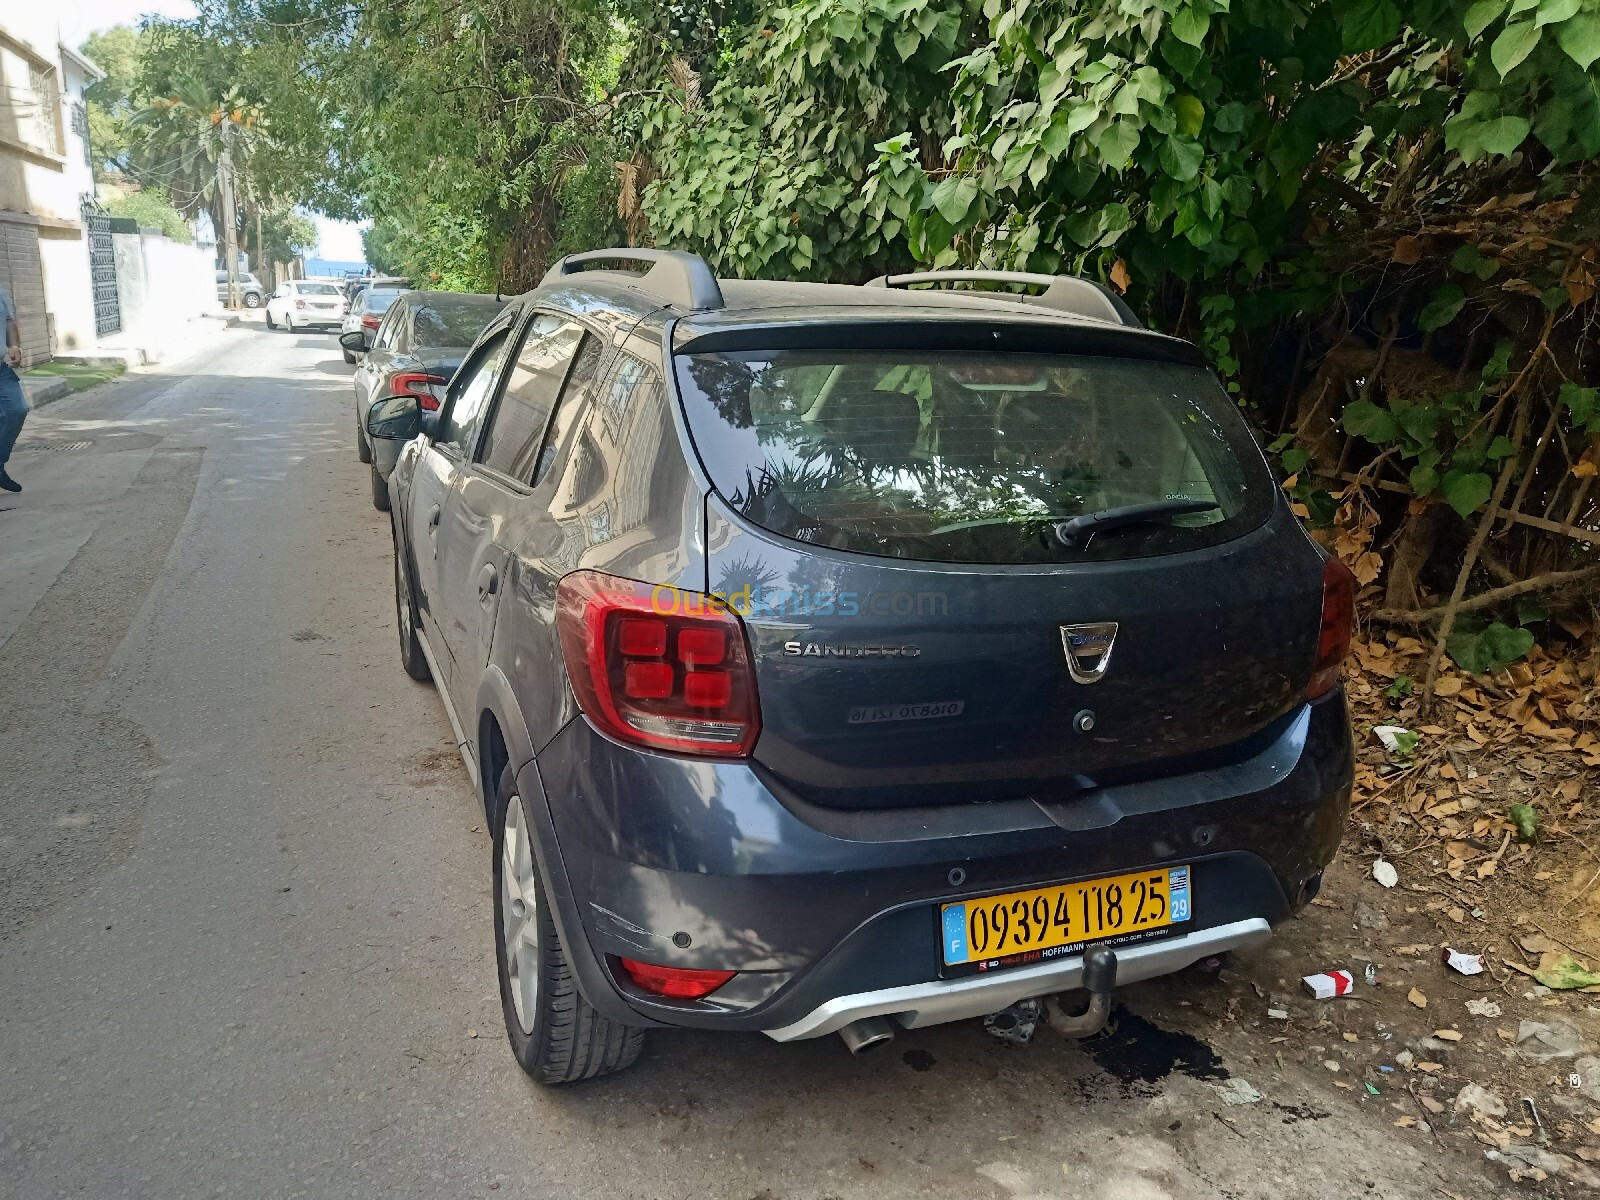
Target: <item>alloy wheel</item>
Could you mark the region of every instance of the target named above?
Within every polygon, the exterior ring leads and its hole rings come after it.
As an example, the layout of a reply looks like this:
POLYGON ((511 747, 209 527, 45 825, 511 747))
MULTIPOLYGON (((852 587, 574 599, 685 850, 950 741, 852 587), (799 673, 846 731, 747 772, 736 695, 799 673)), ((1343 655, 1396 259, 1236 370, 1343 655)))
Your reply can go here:
POLYGON ((519 1025, 524 1033, 532 1033, 538 998, 539 978, 539 914, 532 852, 520 798, 513 793, 507 800, 502 843, 501 882, 501 901, 506 974, 519 1025))

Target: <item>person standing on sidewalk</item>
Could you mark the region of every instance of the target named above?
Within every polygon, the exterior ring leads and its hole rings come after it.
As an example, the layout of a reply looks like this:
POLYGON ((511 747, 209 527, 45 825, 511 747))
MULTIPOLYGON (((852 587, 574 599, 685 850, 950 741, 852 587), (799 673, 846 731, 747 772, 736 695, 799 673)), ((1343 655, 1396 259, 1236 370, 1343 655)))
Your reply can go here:
POLYGON ((23 490, 6 472, 6 466, 29 409, 16 368, 21 365, 22 357, 20 331, 14 307, 4 287, 0 285, 0 327, 4 332, 5 349, 4 360, 0 365, 0 489, 15 493, 23 490))

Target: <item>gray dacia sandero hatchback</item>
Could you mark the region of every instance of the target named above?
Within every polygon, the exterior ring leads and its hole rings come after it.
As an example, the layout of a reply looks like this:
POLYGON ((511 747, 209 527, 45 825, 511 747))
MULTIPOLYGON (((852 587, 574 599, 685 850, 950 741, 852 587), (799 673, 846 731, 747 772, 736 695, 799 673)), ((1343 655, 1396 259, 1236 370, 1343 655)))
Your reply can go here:
POLYGON ((781 1042, 837 1034, 855 1051, 930 1024, 1031 1010, 1069 1034, 1101 1028, 1112 989, 1260 942, 1315 895, 1346 821, 1354 758, 1340 673, 1352 621, 1352 579, 1302 531, 1238 410, 1192 344, 1147 330, 1117 296, 1088 279, 990 272, 928 272, 853 286, 718 279, 700 257, 632 248, 570 255, 487 325, 433 413, 403 395, 373 405, 368 433, 405 442, 390 483, 401 662, 413 679, 434 680, 492 828, 495 935, 504 1020, 517 1062, 545 1084, 588 1078, 632 1063, 650 1026, 759 1031, 781 1042))

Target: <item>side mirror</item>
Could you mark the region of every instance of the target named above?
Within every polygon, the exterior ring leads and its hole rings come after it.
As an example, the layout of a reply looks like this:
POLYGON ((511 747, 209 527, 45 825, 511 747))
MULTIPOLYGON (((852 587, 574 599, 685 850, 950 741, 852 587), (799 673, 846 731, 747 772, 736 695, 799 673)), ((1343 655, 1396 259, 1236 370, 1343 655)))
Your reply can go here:
POLYGON ((342 347, 353 352, 362 353, 367 352, 370 348, 365 329, 355 330, 341 335, 339 341, 342 347))
POLYGON ((416 436, 422 429, 423 415, 416 397, 407 395, 399 395, 378 400, 369 409, 366 422, 367 433, 375 439, 401 441, 408 441, 416 436))

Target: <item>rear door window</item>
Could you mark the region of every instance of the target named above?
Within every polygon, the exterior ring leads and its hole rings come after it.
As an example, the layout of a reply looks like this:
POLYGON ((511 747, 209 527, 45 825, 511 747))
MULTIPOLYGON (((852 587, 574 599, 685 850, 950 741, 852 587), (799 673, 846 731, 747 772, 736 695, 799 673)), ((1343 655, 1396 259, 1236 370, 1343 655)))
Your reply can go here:
POLYGON ((551 413, 574 356, 585 334, 581 326, 549 314, 536 313, 530 322, 480 450, 480 459, 486 466, 523 483, 531 482, 535 457, 551 413))
POLYGON ((605 346, 592 334, 586 334, 561 393, 535 465, 532 482, 536 484, 546 477, 554 466, 562 445, 578 414, 585 410, 587 401, 599 377, 605 346))
POLYGON ((1199 367, 1138 359, 1037 354, 805 351, 686 355, 676 363, 692 437, 714 485, 733 508, 774 533, 847 551, 930 561, 1027 564, 1131 558, 1217 545, 1265 522, 1275 501, 1275 483, 1235 406, 1209 372, 1199 367), (1192 509, 1096 531, 1066 530, 1071 519, 1152 504, 1192 509))
POLYGON ((435 444, 464 457, 469 455, 485 408, 504 367, 509 342, 506 333, 499 333, 485 342, 452 382, 435 444))
POLYGON ((377 349, 390 349, 396 344, 405 320, 405 312, 403 308, 393 308, 385 315, 375 343, 377 349))

